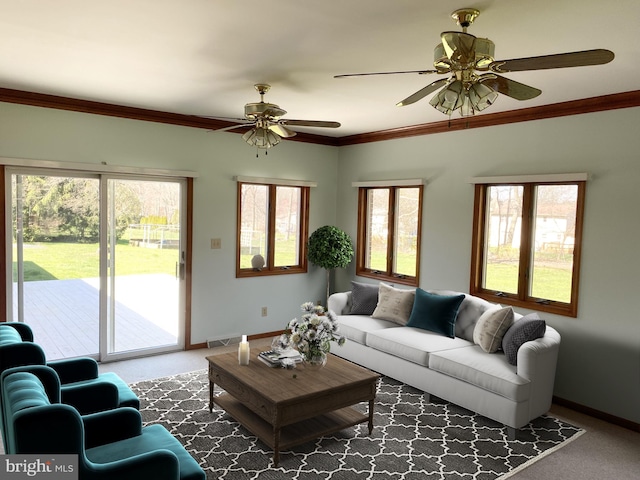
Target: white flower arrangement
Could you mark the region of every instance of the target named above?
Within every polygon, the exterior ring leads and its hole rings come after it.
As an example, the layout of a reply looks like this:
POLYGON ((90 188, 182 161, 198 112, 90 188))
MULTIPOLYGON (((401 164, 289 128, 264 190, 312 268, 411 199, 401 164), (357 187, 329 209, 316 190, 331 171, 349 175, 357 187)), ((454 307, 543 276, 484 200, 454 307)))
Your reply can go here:
POLYGON ((288 333, 283 333, 278 340, 279 346, 283 349, 290 348, 294 348, 307 360, 317 357, 323 357, 330 352, 330 342, 335 341, 340 347, 345 343, 346 338, 338 333, 339 327, 335 315, 332 311, 325 311, 324 307, 319 305, 315 305, 311 302, 305 302, 301 307, 303 314, 300 319, 295 318, 290 321, 287 327, 288 333))

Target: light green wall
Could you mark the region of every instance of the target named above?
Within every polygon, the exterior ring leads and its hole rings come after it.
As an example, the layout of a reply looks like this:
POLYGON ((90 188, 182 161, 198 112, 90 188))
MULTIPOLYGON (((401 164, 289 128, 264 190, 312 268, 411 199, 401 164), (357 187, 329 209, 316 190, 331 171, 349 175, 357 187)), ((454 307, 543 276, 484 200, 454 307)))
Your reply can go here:
MULTIPOLYGON (((639 108, 629 109, 530 122, 345 147, 340 149, 337 223, 355 238, 356 231, 357 189, 350 185, 354 181, 413 178, 426 178, 424 204, 420 287, 469 291, 469 280, 474 189, 467 179, 479 176, 588 172, 590 176, 587 186, 578 318, 547 315, 542 316, 563 335, 555 388, 556 396, 636 422, 640 421, 640 332, 639 288, 640 254, 637 247, 640 234, 640 216, 637 205, 640 182, 640 139, 638 132, 639 108)), ((338 274, 337 283, 339 289, 348 289, 355 272, 353 266, 338 274)))
MULTIPOLYGON (((199 175, 195 182, 192 342, 197 343, 207 339, 280 330, 297 312, 301 302, 324 298, 324 271, 311 266, 309 274, 237 280, 235 276, 235 175, 277 177, 317 181, 311 197, 311 231, 325 224, 338 224, 355 238, 357 197, 351 181, 411 178, 426 178, 421 271, 421 287, 468 291, 470 258, 473 189, 467 179, 472 176, 588 172, 579 318, 545 315, 546 320, 563 335, 555 391, 557 396, 640 423, 640 315, 636 306, 640 260, 636 247, 640 232, 640 216, 636 209, 640 172, 640 138, 637 132, 638 108, 599 113, 337 148, 285 141, 260 158, 233 133, 210 133, 197 129, 0 103, 0 157, 10 157, 197 171, 199 175), (210 250, 210 238, 222 238, 222 250, 210 250), (269 317, 261 318, 260 307, 268 306, 269 317)), ((336 273, 337 289, 348 289, 354 266, 336 273)))
POLYGON ((299 306, 306 301, 316 301, 325 297, 325 270, 310 265, 308 274, 235 279, 236 184, 232 177, 239 175, 316 181, 318 186, 311 189, 310 210, 310 231, 335 222, 336 197, 337 148, 296 142, 283 142, 264 156, 263 152, 256 159, 256 151, 244 143, 239 134, 224 132, 216 133, 198 129, 9 104, 0 103, 0 157, 76 162, 193 171, 199 175, 194 181, 193 290, 192 301, 192 343, 200 343, 209 339, 282 330, 291 319, 299 314, 299 306), (210 238, 222 238, 221 250, 210 250, 210 238), (262 306, 268 306, 268 317, 261 317, 262 306))

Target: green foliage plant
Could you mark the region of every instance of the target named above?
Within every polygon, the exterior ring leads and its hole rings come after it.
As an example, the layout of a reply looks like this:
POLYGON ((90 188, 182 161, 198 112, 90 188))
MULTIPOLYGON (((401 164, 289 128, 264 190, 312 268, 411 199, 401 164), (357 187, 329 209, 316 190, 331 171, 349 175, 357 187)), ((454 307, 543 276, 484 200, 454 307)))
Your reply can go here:
POLYGON ((352 260, 354 253, 353 245, 350 236, 342 230, 334 226, 327 225, 319 228, 310 235, 307 246, 307 258, 311 263, 320 267, 326 269, 327 279, 326 294, 328 299, 330 292, 330 271, 336 268, 346 268, 352 260))

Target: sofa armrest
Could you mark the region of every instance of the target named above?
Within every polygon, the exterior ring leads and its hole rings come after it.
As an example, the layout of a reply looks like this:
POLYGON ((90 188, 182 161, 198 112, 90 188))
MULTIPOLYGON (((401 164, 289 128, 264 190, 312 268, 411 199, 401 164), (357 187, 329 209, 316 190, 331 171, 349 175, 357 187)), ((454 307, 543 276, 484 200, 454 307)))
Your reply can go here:
POLYGON ((98 378, 98 362, 92 358, 86 357, 84 358, 80 358, 48 362, 47 365, 54 369, 59 375, 61 384, 63 385, 74 382, 98 378))
POLYGON ((114 442, 140 435, 142 432, 142 420, 140 412, 131 407, 122 407, 115 409, 82 416, 85 432, 85 448, 89 448, 114 442))
POLYGON ((351 307, 351 290, 346 292, 338 292, 333 294, 329 297, 327 305, 329 310, 333 311, 336 315, 340 315, 349 314, 351 307))
POLYGON ((179 478, 180 474, 180 465, 176 454, 166 449, 160 449, 152 451, 110 462, 101 466, 101 472, 107 473, 109 478, 124 480, 129 480, 145 478, 152 478, 156 480, 175 479, 179 478))
POLYGON ((517 357, 517 374, 533 382, 538 376, 548 374, 551 370, 555 376, 555 371, 560 343, 560 336, 558 332, 547 325, 545 335, 538 339, 524 343, 518 350, 517 357))
POLYGON ((531 382, 530 408, 532 412, 532 419, 547 412, 551 406, 555 379, 558 354, 561 340, 560 334, 554 329, 547 325, 545 335, 538 339, 524 343, 519 349, 517 355, 517 374, 531 382))
POLYGON ((97 381, 89 384, 71 385, 65 386, 60 389, 61 395, 61 402, 76 408, 81 415, 86 415, 107 410, 116 409, 119 405, 119 395, 117 386, 111 382, 103 381, 97 381))

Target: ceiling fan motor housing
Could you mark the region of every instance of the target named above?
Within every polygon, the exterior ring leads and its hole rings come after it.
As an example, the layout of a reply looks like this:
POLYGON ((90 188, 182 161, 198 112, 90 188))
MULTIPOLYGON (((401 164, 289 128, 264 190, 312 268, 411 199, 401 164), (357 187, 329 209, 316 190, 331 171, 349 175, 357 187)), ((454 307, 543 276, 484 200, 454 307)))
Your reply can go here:
MULTIPOLYGON (((478 70, 487 70, 490 64, 494 61, 495 45, 489 38, 480 38, 476 37, 474 43, 475 56, 474 63, 474 68, 478 70)), ((452 69, 452 64, 450 59, 447 55, 443 44, 441 43, 434 48, 434 67, 437 69, 438 73, 449 73, 452 69)))
POLYGON ((261 102, 257 102, 253 103, 247 103, 244 108, 245 117, 250 120, 254 120, 260 117, 266 116, 271 117, 280 117, 286 114, 287 112, 283 110, 277 105, 271 103, 261 102))

